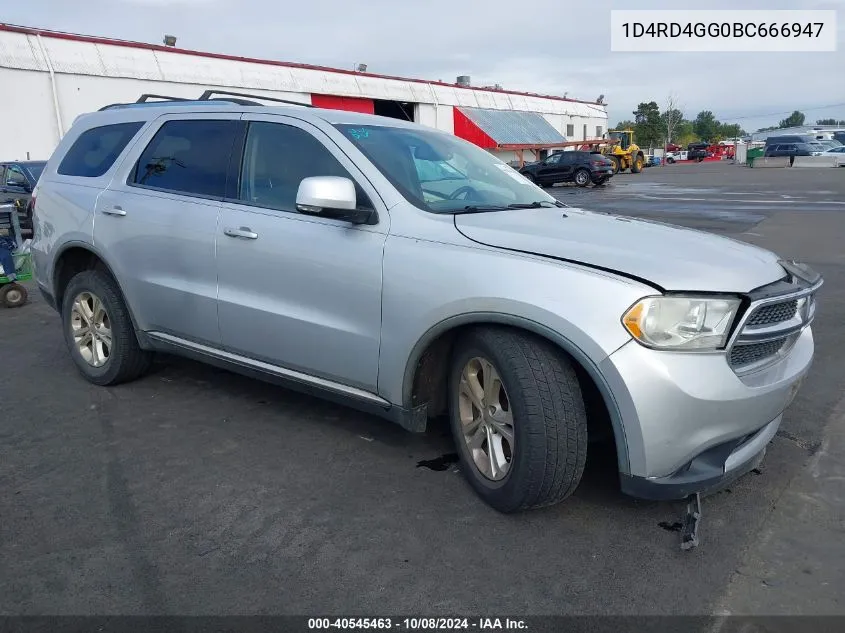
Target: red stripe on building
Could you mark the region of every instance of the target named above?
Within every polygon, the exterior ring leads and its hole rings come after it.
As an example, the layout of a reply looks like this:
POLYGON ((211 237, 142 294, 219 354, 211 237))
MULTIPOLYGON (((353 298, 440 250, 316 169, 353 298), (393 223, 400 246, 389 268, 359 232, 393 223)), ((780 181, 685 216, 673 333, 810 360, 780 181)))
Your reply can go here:
POLYGON ((370 99, 338 96, 317 94, 312 94, 311 100, 313 105, 319 108, 331 109, 356 112, 370 114, 374 114, 374 101, 370 99))
POLYGON ((487 134, 470 119, 457 108, 453 108, 454 130, 454 134, 460 138, 471 142, 485 149, 493 149, 498 146, 497 142, 487 134))

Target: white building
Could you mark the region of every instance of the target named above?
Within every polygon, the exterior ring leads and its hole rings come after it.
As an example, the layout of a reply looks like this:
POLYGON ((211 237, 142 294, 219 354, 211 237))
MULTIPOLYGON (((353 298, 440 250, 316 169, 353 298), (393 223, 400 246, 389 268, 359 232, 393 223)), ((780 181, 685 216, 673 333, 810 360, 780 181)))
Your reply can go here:
POLYGON ((386 76, 270 60, 250 59, 142 43, 71 34, 0 24, 0 84, 3 88, 0 111, 0 160, 46 159, 77 116, 118 102, 133 102, 146 93, 196 99, 207 88, 234 91, 340 109, 348 109, 408 119, 456 134, 496 152, 504 160, 511 160, 522 154, 521 149, 540 150, 567 142, 601 137, 607 130, 606 104, 466 85, 386 76))

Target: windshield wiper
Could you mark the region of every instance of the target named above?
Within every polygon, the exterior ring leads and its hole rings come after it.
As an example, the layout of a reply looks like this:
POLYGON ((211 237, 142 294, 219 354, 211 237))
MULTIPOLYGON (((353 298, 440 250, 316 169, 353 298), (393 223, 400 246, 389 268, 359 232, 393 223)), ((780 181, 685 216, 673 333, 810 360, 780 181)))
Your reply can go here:
POLYGON ((498 211, 522 209, 564 207, 563 203, 546 201, 537 201, 529 203, 513 203, 506 205, 470 205, 463 207, 463 209, 451 211, 451 213, 460 214, 478 213, 490 211, 498 211))
POLYGON ((508 209, 518 209, 541 208, 551 208, 559 206, 559 205, 550 201, 537 201, 529 203, 514 203, 507 206, 508 209))
POLYGON ((459 209, 450 211, 451 213, 458 214, 462 214, 479 213, 489 211, 500 211, 509 210, 510 207, 498 205, 469 205, 459 209))

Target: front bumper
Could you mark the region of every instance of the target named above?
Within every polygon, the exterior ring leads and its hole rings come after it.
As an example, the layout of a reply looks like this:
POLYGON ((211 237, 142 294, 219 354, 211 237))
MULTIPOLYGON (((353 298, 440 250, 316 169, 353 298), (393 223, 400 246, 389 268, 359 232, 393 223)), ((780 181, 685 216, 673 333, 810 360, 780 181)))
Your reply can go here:
POLYGON ((723 489, 740 477, 757 467, 762 461, 765 455, 767 445, 776 434, 781 422, 782 414, 752 435, 729 441, 706 450, 673 474, 665 477, 640 477, 621 474, 621 488, 624 493, 637 498, 657 500, 679 500, 696 493, 704 495, 723 489))
POLYGON ((687 354, 650 350, 631 340, 601 363, 602 373, 610 379, 620 410, 629 467, 621 473, 623 491, 639 498, 676 499, 722 486, 732 479, 755 467, 778 428, 783 411, 789 406, 812 362, 814 345, 811 327, 803 330, 790 352, 777 363, 750 374, 739 376, 731 369, 724 354, 687 354))

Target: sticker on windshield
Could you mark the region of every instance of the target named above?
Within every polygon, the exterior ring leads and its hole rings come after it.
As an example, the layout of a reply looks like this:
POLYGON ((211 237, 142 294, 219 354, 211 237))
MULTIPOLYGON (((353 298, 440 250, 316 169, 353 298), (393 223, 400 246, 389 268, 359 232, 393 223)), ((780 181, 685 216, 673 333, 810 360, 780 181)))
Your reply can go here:
POLYGON ((357 140, 364 138, 369 138, 369 130, 365 128, 349 128, 348 133, 357 140))
POLYGON ((495 166, 504 172, 517 181, 522 184, 531 184, 531 182, 521 174, 509 165, 502 163, 495 166))

